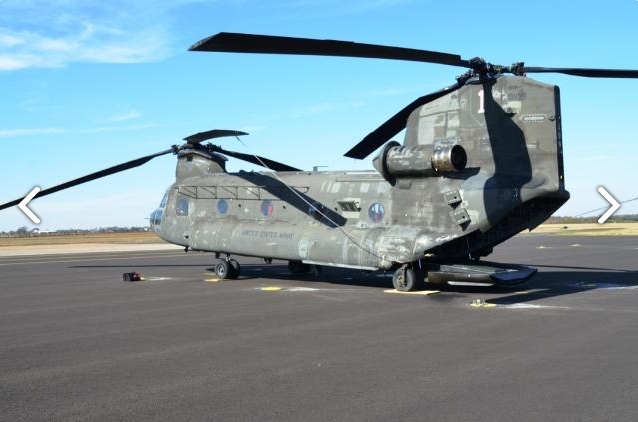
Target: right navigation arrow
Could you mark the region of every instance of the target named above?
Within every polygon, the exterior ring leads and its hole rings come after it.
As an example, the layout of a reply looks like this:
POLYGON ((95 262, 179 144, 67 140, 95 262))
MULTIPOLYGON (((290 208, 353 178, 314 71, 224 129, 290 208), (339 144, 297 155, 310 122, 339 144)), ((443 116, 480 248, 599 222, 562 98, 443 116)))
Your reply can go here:
POLYGON ((606 189, 601 186, 597 189, 600 194, 612 205, 598 220, 598 224, 602 224, 620 207, 620 203, 608 193, 606 189))

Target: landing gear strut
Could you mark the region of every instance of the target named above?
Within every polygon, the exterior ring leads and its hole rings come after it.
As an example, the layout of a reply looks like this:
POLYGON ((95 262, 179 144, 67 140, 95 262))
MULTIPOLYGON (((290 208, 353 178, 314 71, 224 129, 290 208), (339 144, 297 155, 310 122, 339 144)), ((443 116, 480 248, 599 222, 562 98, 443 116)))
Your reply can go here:
POLYGON ((425 275, 420 266, 418 261, 410 264, 404 264, 396 270, 393 276, 393 287, 398 291, 404 292, 415 291, 424 289, 424 281, 425 275))

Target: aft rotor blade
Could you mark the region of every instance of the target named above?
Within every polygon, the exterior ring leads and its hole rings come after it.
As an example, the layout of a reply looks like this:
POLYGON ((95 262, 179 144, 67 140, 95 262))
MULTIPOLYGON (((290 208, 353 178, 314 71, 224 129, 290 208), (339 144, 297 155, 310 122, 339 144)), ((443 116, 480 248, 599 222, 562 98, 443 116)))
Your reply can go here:
POLYGON ((223 52, 301 55, 330 56, 386 59, 436 63, 455 66, 468 67, 468 62, 455 54, 424 50, 351 42, 347 41, 277 36, 222 32, 197 42, 188 49, 192 51, 223 52))
POLYGON ((257 165, 262 166, 271 170, 276 171, 302 171, 299 169, 264 157, 255 155, 242 153, 226 150, 220 147, 215 145, 211 145, 210 147, 213 151, 221 153, 225 155, 239 159, 257 165))
POLYGON ((560 73, 575 76, 599 78, 638 78, 638 70, 612 69, 575 68, 559 68, 537 67, 523 67, 521 72, 528 73, 560 73))
POLYGON ((192 144, 200 143, 203 141, 215 138, 223 137, 238 136, 248 135, 248 133, 240 131, 234 130, 216 129, 197 133, 184 138, 185 141, 192 144))
MULTIPOLYGON (((40 191, 40 192, 33 197, 38 198, 75 186, 110 175, 137 167, 142 165, 159 156, 174 152, 174 148, 172 148, 167 150, 116 165, 81 177, 40 191)), ((24 199, 20 198, 0 205, 0 210, 17 205, 24 199)))
POLYGON ((457 90, 460 86, 456 84, 430 94, 420 97, 405 107, 368 135, 365 138, 343 155, 352 158, 361 159, 365 158, 397 134, 406 127, 408 117, 415 109, 447 94, 457 90))

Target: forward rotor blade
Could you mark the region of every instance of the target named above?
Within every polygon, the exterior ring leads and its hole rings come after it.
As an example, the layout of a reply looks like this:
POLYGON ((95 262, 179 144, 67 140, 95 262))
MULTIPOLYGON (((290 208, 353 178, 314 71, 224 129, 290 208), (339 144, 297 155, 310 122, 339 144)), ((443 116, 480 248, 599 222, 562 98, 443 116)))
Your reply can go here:
POLYGON ((523 67, 522 70, 525 73, 560 73, 575 76, 602 78, 638 78, 638 70, 610 69, 575 68, 559 68, 537 67, 523 67))
POLYGON ((365 138, 343 155, 352 158, 361 159, 365 158, 397 134, 406 127, 408 117, 415 109, 445 95, 458 89, 460 86, 456 84, 430 94, 420 97, 405 107, 368 135, 365 138))
POLYGON ((192 144, 200 143, 203 141, 215 138, 223 137, 238 136, 248 135, 248 133, 240 131, 234 130, 215 129, 207 131, 197 133, 184 138, 184 140, 192 144))
POLYGON ((358 43, 346 41, 249 34, 222 32, 197 42, 188 49, 192 51, 225 52, 271 54, 310 55, 387 59, 436 63, 464 67, 468 67, 469 63, 458 55, 432 51, 397 47, 358 43))
MULTIPOLYGON (((159 156, 174 152, 174 148, 172 148, 167 150, 116 165, 103 170, 98 171, 64 183, 42 190, 38 194, 33 197, 35 198, 42 197, 71 187, 75 186, 110 175, 137 167, 142 165, 159 156)), ((0 210, 17 205, 24 199, 20 198, 10 202, 0 205, 0 210)))
POLYGON ((299 169, 264 157, 255 155, 242 153, 226 150, 218 146, 214 145, 210 145, 209 148, 216 152, 248 162, 257 165, 262 166, 274 171, 302 171, 299 169))

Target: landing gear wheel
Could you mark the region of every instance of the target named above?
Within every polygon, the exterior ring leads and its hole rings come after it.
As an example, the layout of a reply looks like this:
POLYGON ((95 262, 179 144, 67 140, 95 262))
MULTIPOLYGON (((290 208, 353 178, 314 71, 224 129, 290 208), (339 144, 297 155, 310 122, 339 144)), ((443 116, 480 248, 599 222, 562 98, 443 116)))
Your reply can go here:
POLYGON ((407 292, 421 290, 423 289, 423 279, 420 279, 421 271, 415 271, 412 267, 403 266, 395 271, 393 278, 393 287, 398 291, 403 292, 407 292))
POLYGON ((228 259, 229 267, 229 274, 228 278, 232 279, 236 279, 239 277, 240 273, 241 270, 240 265, 235 259, 230 259, 229 261, 228 259))
POLYGON ((215 274, 218 278, 222 279, 226 279, 230 277, 231 266, 230 266, 229 262, 224 260, 216 264, 215 269, 215 274))

